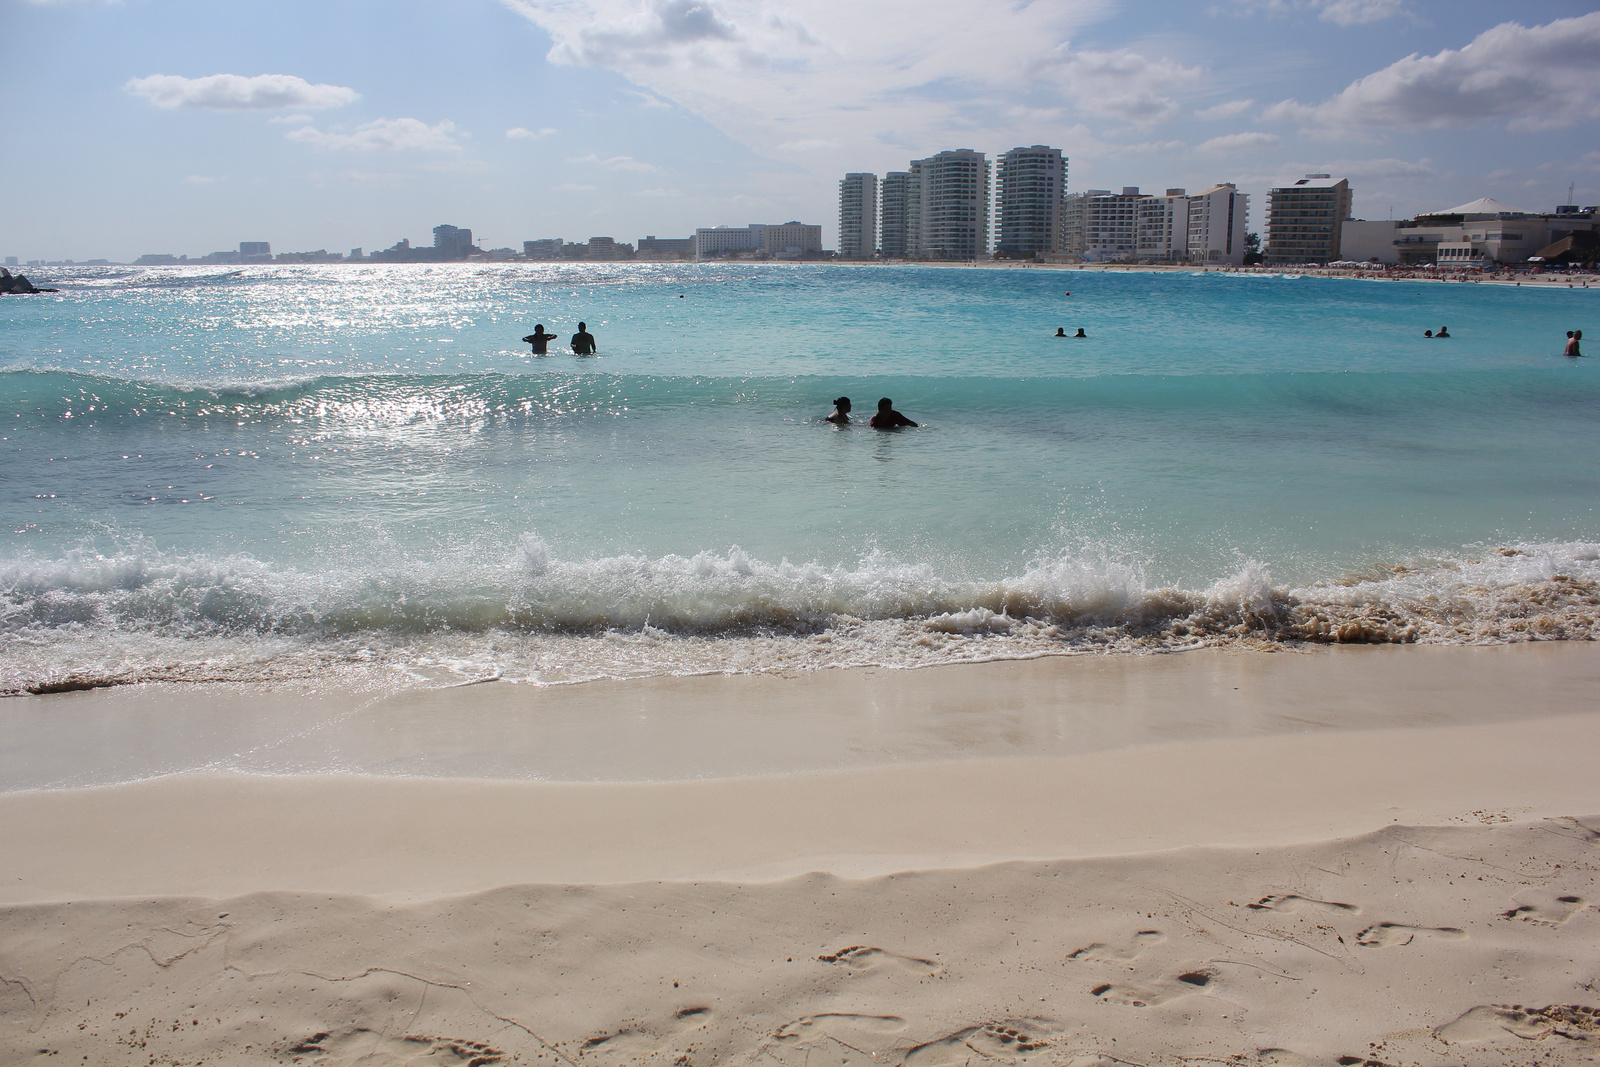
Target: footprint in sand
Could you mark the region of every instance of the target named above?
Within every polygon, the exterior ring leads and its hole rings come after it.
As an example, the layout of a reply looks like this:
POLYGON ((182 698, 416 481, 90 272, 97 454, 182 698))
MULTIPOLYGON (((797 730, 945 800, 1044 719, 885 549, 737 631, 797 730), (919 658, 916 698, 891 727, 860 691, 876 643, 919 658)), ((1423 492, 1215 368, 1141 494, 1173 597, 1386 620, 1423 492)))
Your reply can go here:
POLYGON ((822 961, 843 966, 851 970, 863 972, 900 971, 923 975, 934 974, 941 970, 940 965, 931 960, 903 955, 879 948, 864 946, 851 946, 817 958, 822 961))
POLYGON ((1257 1062, 1265 1067, 1313 1067, 1313 1061, 1302 1055, 1285 1049, 1277 1048, 1270 1048, 1257 1050, 1257 1062))
POLYGON ((1060 1029, 1054 1022, 1040 1019, 1012 1019, 999 1022, 972 1026, 910 1049, 902 1062, 902 1067, 952 1067, 971 1063, 975 1054, 985 1059, 1013 1063, 1046 1054, 1051 1047, 1048 1036, 1060 1029))
POLYGON ((1196 970, 1148 985, 1102 984, 1091 989, 1090 994, 1105 1002, 1134 1007, 1149 1007, 1158 1006, 1200 992, 1209 986, 1215 977, 1215 973, 1205 970, 1196 970))
POLYGON ((315 1063, 321 1067, 344 1067, 360 1063, 369 1067, 491 1067, 508 1062, 508 1054, 481 1042, 422 1035, 409 1035, 399 1038, 391 1037, 363 1028, 353 1028, 337 1032, 319 1032, 287 1049, 294 1063, 315 1063))
POLYGON ((1538 1009, 1526 1008, 1519 1005, 1485 1005, 1474 1007, 1456 1019, 1435 1029, 1435 1036, 1451 1044, 1471 1044, 1492 1041, 1509 1034, 1525 1040, 1534 1040, 1556 1033, 1573 1040, 1585 1040, 1600 1035, 1600 1009, 1583 1005, 1556 1005, 1538 1009))
POLYGON ((773 1035, 779 1041, 805 1044, 829 1037, 853 1046, 861 1038, 897 1033, 905 1029, 906 1021, 898 1016, 839 1013, 824 1013, 802 1017, 779 1028, 773 1035))
POLYGON ((1564 924, 1588 906, 1588 900, 1572 894, 1527 893, 1518 895, 1512 899, 1517 902, 1517 906, 1503 913, 1501 918, 1521 920, 1538 925, 1554 927, 1564 924))
POLYGON ((600 1054, 621 1055, 631 1058, 645 1056, 659 1051, 679 1037, 706 1025, 712 1017, 711 1009, 704 1007, 687 1007, 676 1012, 662 1024, 645 1028, 630 1028, 589 1038, 579 1048, 579 1055, 600 1054))
POLYGON ((1137 931, 1128 942, 1116 945, 1097 942, 1078 949, 1065 958, 1070 961, 1092 961, 1103 962, 1132 960, 1148 947, 1165 940, 1165 935, 1159 931, 1153 930, 1137 931))
POLYGON ((1462 940, 1468 936, 1464 931, 1456 928, 1431 928, 1392 923, 1379 923, 1357 933, 1356 944, 1365 947, 1384 948, 1408 945, 1419 937, 1446 940, 1462 940))
POLYGON ((1293 913, 1309 910, 1349 914, 1359 914, 1360 908, 1351 904, 1327 901, 1292 894, 1265 896, 1258 902, 1247 905, 1248 909, 1293 913))

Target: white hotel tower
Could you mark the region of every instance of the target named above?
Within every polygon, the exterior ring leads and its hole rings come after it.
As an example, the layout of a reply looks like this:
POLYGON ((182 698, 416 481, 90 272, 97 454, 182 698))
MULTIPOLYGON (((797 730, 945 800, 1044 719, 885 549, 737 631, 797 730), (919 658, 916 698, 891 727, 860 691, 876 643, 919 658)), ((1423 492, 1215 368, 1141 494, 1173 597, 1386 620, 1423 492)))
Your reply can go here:
POLYGON ((838 256, 844 259, 871 259, 877 251, 878 213, 878 179, 874 173, 848 173, 839 184, 839 235, 838 256))

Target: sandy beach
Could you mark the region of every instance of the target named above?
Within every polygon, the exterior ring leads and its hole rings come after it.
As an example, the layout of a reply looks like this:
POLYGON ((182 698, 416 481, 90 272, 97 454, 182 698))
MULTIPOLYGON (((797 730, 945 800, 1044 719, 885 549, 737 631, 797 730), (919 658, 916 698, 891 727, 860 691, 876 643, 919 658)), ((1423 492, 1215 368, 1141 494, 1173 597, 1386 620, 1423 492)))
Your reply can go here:
MULTIPOLYGON (((640 751, 617 744, 618 766, 531 778, 392 765, 391 773, 252 773, 214 769, 0 794, 0 1061, 106 1064, 892 1063, 1586 1064, 1600 1055, 1600 861, 1598 649, 1576 643, 1494 647, 1060 658, 909 671, 819 672, 786 679, 711 677, 549 688, 485 685, 388 698, 415 719, 390 745, 415 747, 419 722, 453 708, 489 752, 524 727, 553 745, 584 722, 596 737, 639 724, 640 751), (741 774, 742 756, 697 764, 692 753, 720 731, 734 739, 728 752, 791 751, 741 774), (961 711, 996 704, 996 736, 972 742, 961 711), (1046 743, 1100 717, 1122 723, 1090 744, 1046 743), (1163 738, 1160 711, 1181 701, 1192 728, 1163 738), (680 745, 662 744, 669 721, 682 722, 680 745)), ((84 729, 217 695, 156 688, 5 701, 10 755, 42 760, 84 729)), ((369 722, 367 761, 393 757, 369 722)))

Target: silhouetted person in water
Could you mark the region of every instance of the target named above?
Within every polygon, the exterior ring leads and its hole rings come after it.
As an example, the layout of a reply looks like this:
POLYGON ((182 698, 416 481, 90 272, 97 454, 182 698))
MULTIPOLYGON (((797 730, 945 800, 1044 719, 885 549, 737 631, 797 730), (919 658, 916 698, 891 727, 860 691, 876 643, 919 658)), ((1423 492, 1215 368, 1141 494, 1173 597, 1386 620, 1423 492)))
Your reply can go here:
POLYGON ((574 355, 593 355, 597 348, 594 336, 587 332, 586 323, 581 321, 578 325, 578 332, 572 335, 570 343, 574 355))
POLYGON ((1084 328, 1080 326, 1074 336, 1076 338, 1086 338, 1087 336, 1084 328))
POLYGON ((882 430, 895 429, 901 427, 918 427, 917 423, 909 419, 894 409, 890 398, 884 397, 878 403, 878 409, 876 413, 871 419, 869 425, 873 428, 882 430))
POLYGON ((1063 338, 1067 336, 1065 333, 1064 327, 1058 327, 1055 335, 1054 336, 1063 338))
POLYGON ((1448 331, 1447 327, 1442 326, 1435 335, 1435 339, 1449 339, 1451 336, 1448 331))
POLYGON ((1580 329, 1579 331, 1568 331, 1567 335, 1568 339, 1565 346, 1563 355, 1574 358, 1581 357, 1581 343, 1582 333, 1580 329))
POLYGON ((1434 337, 1433 330, 1429 329, 1425 330, 1424 337, 1430 339, 1434 337))
POLYGON ((839 425, 851 424, 850 412, 853 405, 848 397, 840 397, 835 400, 835 409, 831 414, 825 417, 826 421, 839 425))
POLYGON ((556 338, 555 334, 545 332, 543 324, 536 324, 534 332, 524 337, 523 341, 531 344, 533 355, 546 355, 548 343, 556 338))

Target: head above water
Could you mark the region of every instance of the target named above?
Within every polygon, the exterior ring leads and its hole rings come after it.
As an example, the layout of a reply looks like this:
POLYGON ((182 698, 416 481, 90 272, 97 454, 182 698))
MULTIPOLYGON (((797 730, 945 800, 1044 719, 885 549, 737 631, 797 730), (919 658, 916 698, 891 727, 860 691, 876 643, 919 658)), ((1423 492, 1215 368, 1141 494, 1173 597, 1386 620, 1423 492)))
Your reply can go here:
POLYGON ((852 405, 849 397, 839 397, 834 401, 835 407, 841 411, 847 412, 851 410, 852 405))
POLYGON ((879 412, 892 410, 893 406, 893 402, 890 398, 884 397, 879 400, 877 405, 879 412))
POLYGON ((1055 336, 1061 337, 1066 336, 1064 327, 1058 327, 1055 336))
POLYGON ((1081 338, 1085 338, 1086 336, 1085 328, 1079 327, 1076 332, 1075 337, 1081 338))

